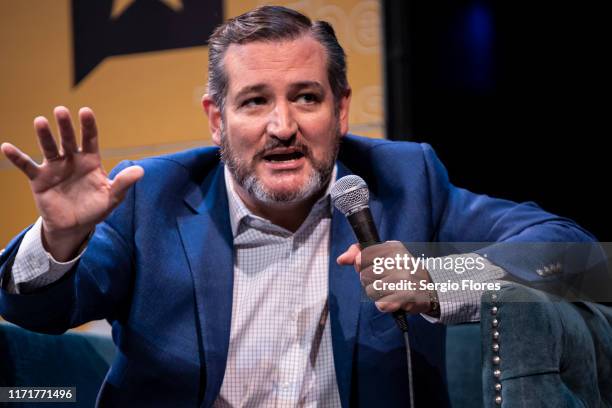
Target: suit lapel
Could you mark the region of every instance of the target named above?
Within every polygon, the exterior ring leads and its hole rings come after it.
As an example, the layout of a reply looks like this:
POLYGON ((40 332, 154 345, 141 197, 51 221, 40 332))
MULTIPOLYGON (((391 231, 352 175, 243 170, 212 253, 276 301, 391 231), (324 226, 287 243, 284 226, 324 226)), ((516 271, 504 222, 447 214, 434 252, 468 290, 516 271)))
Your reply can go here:
POLYGON ((185 197, 185 201, 194 213, 178 217, 178 225, 182 241, 192 274, 198 316, 197 317, 199 336, 205 360, 206 384, 203 406, 210 407, 219 394, 226 366, 230 335, 233 288, 233 242, 229 217, 227 197, 222 166, 218 166, 206 179, 202 185, 194 186, 185 197))
MULTIPOLYGON (((332 341, 336 375, 342 406, 347 408, 350 402, 351 384, 354 356, 354 352, 360 313, 362 290, 359 277, 352 266, 339 266, 336 262, 337 257, 345 251, 352 244, 356 242, 355 236, 345 216, 334 208, 333 213, 330 240, 331 244, 329 262, 329 306, 332 336, 332 341)), ((370 201, 370 206, 375 222, 380 226, 382 211, 382 207, 379 201, 372 197, 370 201)), ((339 161, 338 166, 338 178, 352 173, 339 161)))
MULTIPOLYGON (((185 195, 185 201, 193 213, 178 217, 178 227, 193 279, 197 312, 198 330, 205 361, 206 383, 203 406, 211 407, 220 391, 225 371, 230 337, 233 287, 233 243, 225 185, 222 166, 218 166, 201 185, 196 185, 185 195)), ((339 267, 335 259, 357 240, 345 216, 333 209, 330 238, 329 277, 329 308, 336 377, 343 407, 349 407, 354 354, 360 311, 362 290, 359 278, 353 267, 339 267)), ((381 226, 382 204, 371 195, 370 206, 375 222, 381 226)), ((352 173, 342 163, 338 163, 338 178, 352 173)))

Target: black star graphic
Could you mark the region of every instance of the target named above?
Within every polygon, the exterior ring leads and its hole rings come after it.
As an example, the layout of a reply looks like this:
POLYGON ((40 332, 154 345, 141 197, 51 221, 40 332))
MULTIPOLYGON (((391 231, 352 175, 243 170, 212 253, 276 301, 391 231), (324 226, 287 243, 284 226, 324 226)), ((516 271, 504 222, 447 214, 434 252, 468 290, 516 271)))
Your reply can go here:
POLYGON ((78 85, 105 57, 206 45, 212 30, 223 21, 223 0, 72 0, 73 39, 74 49, 74 86, 78 85))

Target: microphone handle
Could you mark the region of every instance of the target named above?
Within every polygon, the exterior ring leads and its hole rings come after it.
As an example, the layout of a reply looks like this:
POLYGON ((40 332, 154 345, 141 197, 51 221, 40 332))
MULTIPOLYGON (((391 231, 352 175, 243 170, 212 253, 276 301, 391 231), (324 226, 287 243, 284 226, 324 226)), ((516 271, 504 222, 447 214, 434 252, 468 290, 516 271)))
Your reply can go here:
POLYGON ((372 215, 368 207, 366 207, 352 214, 347 217, 350 224, 362 249, 379 243, 381 242, 377 229, 373 221, 372 215))
MULTIPOLYGON (((365 208, 347 216, 349 222, 353 230, 362 249, 377 244, 381 242, 378 232, 373 220, 369 207, 365 208)), ((392 313, 395 320, 399 328, 404 332, 408 332, 408 325, 405 312, 401 310, 399 310, 392 313)))

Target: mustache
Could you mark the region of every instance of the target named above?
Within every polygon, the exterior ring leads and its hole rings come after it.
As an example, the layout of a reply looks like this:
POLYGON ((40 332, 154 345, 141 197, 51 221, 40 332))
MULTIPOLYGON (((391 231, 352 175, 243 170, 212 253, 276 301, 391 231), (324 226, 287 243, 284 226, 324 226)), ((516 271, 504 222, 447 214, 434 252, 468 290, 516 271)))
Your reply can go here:
POLYGON ((285 141, 274 138, 270 138, 266 143, 261 149, 257 151, 255 155, 255 159, 261 159, 265 156, 271 153, 274 149, 281 148, 291 148, 303 154, 307 158, 311 158, 311 152, 309 146, 299 141, 295 138, 291 138, 285 141))

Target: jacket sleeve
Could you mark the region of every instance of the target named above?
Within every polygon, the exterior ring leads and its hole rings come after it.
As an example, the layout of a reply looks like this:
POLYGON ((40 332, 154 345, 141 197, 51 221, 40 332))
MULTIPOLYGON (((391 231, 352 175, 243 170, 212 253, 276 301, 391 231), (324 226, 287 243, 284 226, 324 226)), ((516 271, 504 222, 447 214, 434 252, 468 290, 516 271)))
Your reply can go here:
POLYGON ((602 249, 593 235, 569 219, 552 214, 543 210, 533 202, 517 203, 507 200, 481 195, 456 187, 450 183, 447 172, 431 147, 426 144, 421 144, 424 158, 430 190, 430 198, 433 229, 436 233, 435 241, 442 242, 469 243, 482 243, 481 248, 475 251, 486 257, 496 265, 501 267, 519 281, 532 282, 557 279, 581 273, 592 268, 596 268, 606 264, 606 259, 602 249))
MULTIPOLYGON (((0 314, 6 320, 33 331, 55 334, 60 334, 71 328, 92 320, 119 318, 129 303, 134 271, 134 219, 133 215, 136 191, 134 185, 128 192, 123 202, 101 223, 97 225, 85 251, 82 256, 72 269, 56 282, 26 294, 12 294, 0 288, 0 314)), ((26 229, 10 242, 0 259, 0 279, 9 272, 26 229)), ((124 161, 112 171, 109 177, 113 178, 121 170, 132 164, 124 161)))

